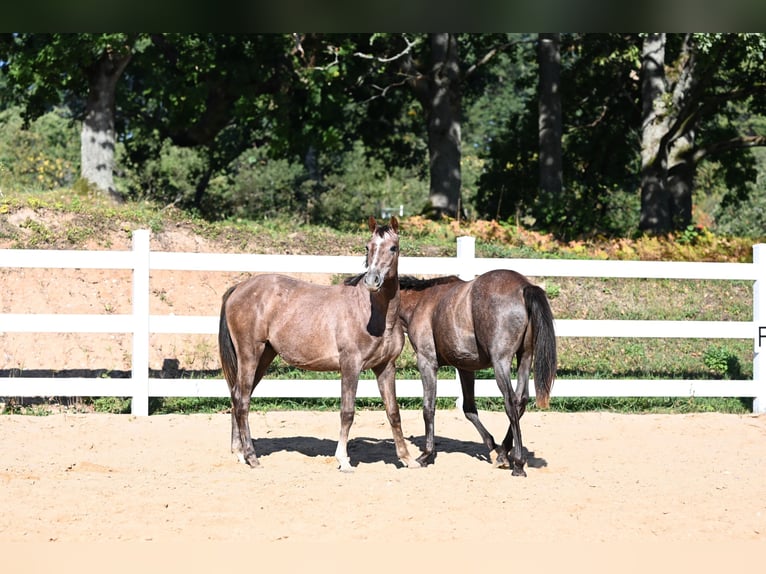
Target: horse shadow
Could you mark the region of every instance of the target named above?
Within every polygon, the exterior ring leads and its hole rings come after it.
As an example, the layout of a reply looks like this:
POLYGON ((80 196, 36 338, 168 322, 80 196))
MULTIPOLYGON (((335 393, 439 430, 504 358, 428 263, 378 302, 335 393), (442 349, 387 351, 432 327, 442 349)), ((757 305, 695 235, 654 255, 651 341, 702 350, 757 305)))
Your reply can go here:
MULTIPOLYGON (((308 457, 334 457, 338 441, 335 440, 304 436, 295 436, 293 437, 258 438, 253 439, 254 447, 259 458, 266 457, 279 452, 296 452, 308 457)), ((403 466, 396 455, 393 439, 380 439, 369 437, 355 437, 349 439, 347 446, 348 453, 353 467, 363 464, 382 462, 399 467, 403 466)))
MULTIPOLYGON (((337 444, 335 440, 304 436, 290 437, 260 438, 252 440, 259 458, 280 452, 296 452, 308 457, 334 457, 337 444)), ((369 437, 354 437, 349 440, 347 447, 352 466, 381 462, 401 468, 403 464, 397 458, 393 438, 382 439, 369 437)), ((482 462, 491 463, 486 447, 480 442, 460 440, 441 436, 435 436, 437 459, 440 452, 463 454, 482 462)), ((529 468, 542 468, 548 465, 546 460, 524 447, 524 454, 529 468)), ((422 451, 425 446, 425 436, 416 437, 410 436, 409 441, 422 451)))
MULTIPOLYGON (((435 440, 436 460, 440 452, 451 453, 459 453, 464 454, 483 462, 491 464, 491 460, 487 449, 483 443, 476 441, 467 441, 436 435, 435 440)), ((547 461, 544 458, 536 456, 534 451, 527 450, 527 447, 522 447, 523 454, 527 462, 527 467, 536 468, 542 468, 548 465, 547 461)), ((422 451, 425 447, 425 436, 413 437, 411 436, 409 440, 418 447, 422 451)))

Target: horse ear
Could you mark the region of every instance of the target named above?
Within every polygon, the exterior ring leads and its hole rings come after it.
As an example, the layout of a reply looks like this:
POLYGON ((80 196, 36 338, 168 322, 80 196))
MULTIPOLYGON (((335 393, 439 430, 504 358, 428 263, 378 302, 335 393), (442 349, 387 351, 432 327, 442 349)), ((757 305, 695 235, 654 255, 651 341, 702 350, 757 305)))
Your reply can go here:
POLYGON ((375 216, 370 215, 368 221, 369 228, 371 232, 374 232, 377 226, 377 223, 374 217, 375 216))
POLYGON ((399 228, 399 224, 397 218, 393 215, 390 220, 390 226, 393 230, 394 232, 398 234, 399 228))

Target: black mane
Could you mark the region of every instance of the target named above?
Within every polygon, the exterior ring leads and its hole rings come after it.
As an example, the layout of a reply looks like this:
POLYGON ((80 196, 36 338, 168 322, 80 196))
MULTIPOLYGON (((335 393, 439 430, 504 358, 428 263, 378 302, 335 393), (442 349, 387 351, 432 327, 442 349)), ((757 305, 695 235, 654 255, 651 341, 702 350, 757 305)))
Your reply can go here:
POLYGON ((399 276, 400 289, 405 290, 412 290, 419 291, 437 285, 456 282, 461 280, 460 278, 454 275, 424 279, 420 279, 410 276, 399 276))
POLYGON ((344 279, 343 284, 349 286, 354 286, 358 285, 359 281, 364 277, 365 273, 361 273, 361 274, 344 279))

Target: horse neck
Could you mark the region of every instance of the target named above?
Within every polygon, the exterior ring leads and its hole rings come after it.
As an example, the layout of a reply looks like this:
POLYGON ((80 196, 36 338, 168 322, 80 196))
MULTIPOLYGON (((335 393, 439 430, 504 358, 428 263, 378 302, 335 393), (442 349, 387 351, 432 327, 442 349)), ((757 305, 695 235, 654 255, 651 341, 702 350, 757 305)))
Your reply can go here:
MULTIPOLYGON (((379 290, 373 293, 369 293, 369 299, 371 311, 371 319, 377 318, 384 320, 387 327, 393 326, 399 319, 400 305, 401 303, 398 276, 395 272, 392 277, 387 277, 379 290)), ((360 287, 366 291, 365 287, 360 287)))
POLYGON ((423 293, 423 291, 412 289, 400 290, 400 296, 399 315, 406 329, 410 322, 415 309, 423 293))

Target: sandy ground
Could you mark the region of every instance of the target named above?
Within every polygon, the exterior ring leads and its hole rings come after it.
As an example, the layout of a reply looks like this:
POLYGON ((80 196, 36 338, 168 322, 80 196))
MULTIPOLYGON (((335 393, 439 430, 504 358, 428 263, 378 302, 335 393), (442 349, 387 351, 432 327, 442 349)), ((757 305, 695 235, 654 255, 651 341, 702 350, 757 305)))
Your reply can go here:
MULTIPOLYGON (((229 415, 134 416, 87 413, 0 417, 0 568, 4 572, 220 572, 234 558, 251 570, 268 565, 272 571, 356 570, 388 572, 414 569, 473 571, 483 562, 510 570, 570 570, 575 555, 588 572, 731 571, 735 563, 752 567, 766 556, 766 417, 710 414, 680 415, 623 415, 607 413, 526 413, 521 424, 529 459, 526 479, 492 467, 474 429, 457 410, 437 412, 437 464, 424 469, 402 469, 396 460, 390 430, 383 411, 358 412, 349 449, 355 473, 339 473, 333 456, 340 422, 337 412, 251 412, 251 424, 262 466, 255 471, 238 463, 229 451, 229 415)), ((0 270, 0 313, 127 313, 130 305, 130 277, 110 270, 0 270)), ((124 335, 30 334, 0 333, 0 375, 77 375, 130 370, 130 340, 124 335)), ((152 273, 152 314, 217 314, 221 293, 244 274, 152 273)), ((199 371, 219 368, 214 336, 151 336, 150 368, 160 370, 169 358, 181 369, 199 371)), ((414 453, 423 445, 423 423, 419 411, 403 411, 403 429, 414 453)), ((481 413, 489 429, 500 439, 508 425, 503 413, 481 413)), ((168 240, 152 248, 198 251, 198 247, 168 240)))
MULTIPOLYGON (((528 413, 521 421, 529 460, 526 479, 491 466, 472 426, 454 409, 437 413, 437 463, 424 469, 405 469, 398 464, 384 412, 358 411, 349 447, 354 473, 339 473, 333 456, 339 416, 332 412, 251 412, 251 423, 262 468, 251 469, 237 462, 229 451, 229 416, 224 414, 135 417, 127 415, 81 414, 0 417, 0 485, 3 501, 0 516, 0 541, 9 542, 184 541, 316 542, 385 540, 392 543, 512 541, 519 544, 582 539, 591 542, 677 542, 766 541, 766 417, 719 414, 655 415, 528 413)), ((403 426, 414 452, 422 442, 422 425, 419 411, 403 411, 403 426)), ((498 437, 506 427, 503 413, 481 413, 489 429, 498 437)))

